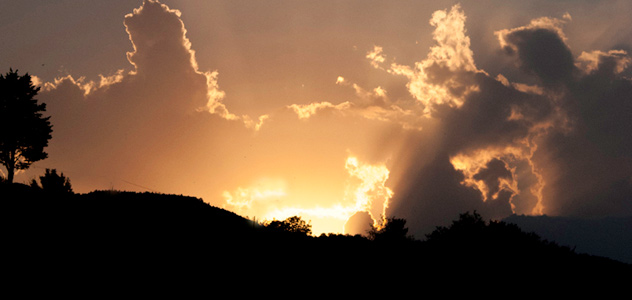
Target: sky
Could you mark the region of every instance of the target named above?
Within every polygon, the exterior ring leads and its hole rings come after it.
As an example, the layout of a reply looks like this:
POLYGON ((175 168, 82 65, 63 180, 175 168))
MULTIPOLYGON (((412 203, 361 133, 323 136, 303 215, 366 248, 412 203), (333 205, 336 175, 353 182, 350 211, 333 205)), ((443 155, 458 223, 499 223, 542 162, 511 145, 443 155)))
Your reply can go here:
POLYGON ((100 190, 150 191, 199 197, 210 204, 258 221, 281 219, 297 215, 310 222, 314 233, 365 233, 370 225, 380 226, 387 217, 405 218, 411 234, 418 238, 458 218, 461 213, 475 210, 487 219, 498 219, 514 214, 594 218, 632 215, 632 47, 632 2, 625 0, 481 1, 227 1, 32 0, 0 2, 0 72, 16 71, 30 74, 40 89, 38 100, 45 103, 54 128, 46 160, 34 163, 30 169, 16 175, 16 182, 28 182, 52 167, 68 176, 76 193, 100 190))

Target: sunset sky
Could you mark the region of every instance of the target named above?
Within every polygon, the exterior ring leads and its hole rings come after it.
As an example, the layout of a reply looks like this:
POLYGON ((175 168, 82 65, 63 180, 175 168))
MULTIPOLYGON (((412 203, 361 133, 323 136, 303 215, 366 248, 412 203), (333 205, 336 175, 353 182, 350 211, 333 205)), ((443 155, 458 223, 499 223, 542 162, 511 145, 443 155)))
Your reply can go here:
POLYGON ((203 198, 208 203, 260 221, 299 215, 313 224, 313 232, 364 233, 370 223, 380 226, 383 216, 405 218, 411 234, 419 237, 469 211, 476 210, 487 218, 501 218, 513 214, 590 217, 632 215, 632 1, 545 0, 529 1, 486 0, 472 1, 322 1, 164 0, 56 1, 3 1, 0 7, 0 73, 17 69, 21 75, 28 72, 41 88, 38 99, 46 104, 54 130, 47 150, 49 158, 16 175, 16 182, 27 182, 52 167, 70 178, 75 193, 107 189, 182 194, 203 198))

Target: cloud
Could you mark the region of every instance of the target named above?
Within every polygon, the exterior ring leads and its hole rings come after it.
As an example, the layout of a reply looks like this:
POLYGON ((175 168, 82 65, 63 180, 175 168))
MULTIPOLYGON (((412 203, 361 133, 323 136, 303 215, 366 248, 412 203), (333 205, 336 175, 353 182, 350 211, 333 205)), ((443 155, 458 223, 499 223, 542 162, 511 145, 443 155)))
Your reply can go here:
POLYGON ((270 204, 265 202, 272 202, 279 201, 287 196, 287 184, 284 180, 265 178, 259 180, 251 186, 244 188, 239 186, 234 192, 224 191, 222 195, 224 199, 225 203, 224 207, 230 208, 239 213, 244 212, 255 212, 255 215, 260 215, 258 210, 270 204))
POLYGON ((393 191, 385 185, 389 175, 389 171, 385 165, 380 163, 372 164, 362 161, 354 156, 348 156, 345 162, 344 168, 347 174, 347 179, 345 183, 345 192, 341 199, 329 205, 320 204, 307 204, 297 201, 294 187, 286 181, 282 179, 263 178, 246 187, 239 187, 232 191, 224 191, 222 195, 224 200, 223 207, 237 212, 243 215, 253 215, 263 219, 284 219, 298 214, 307 220, 319 220, 316 222, 328 222, 330 226, 336 221, 340 224, 336 231, 343 231, 345 224, 352 224, 359 213, 369 216, 370 222, 362 225, 382 226, 393 191))
POLYGON ((430 49, 428 59, 436 63, 440 63, 446 66, 452 71, 460 70, 473 72, 477 70, 474 62, 472 50, 470 48, 470 38, 466 35, 465 22, 466 18, 464 13, 462 13, 460 5, 458 4, 451 8, 449 12, 446 10, 440 10, 433 13, 430 24, 435 27, 433 34, 433 38, 437 44, 430 49))
POLYGON ((465 16, 458 5, 448 11, 437 11, 432 18, 436 45, 431 48, 427 58, 415 64, 414 68, 392 63, 389 73, 409 78, 408 87, 411 95, 426 107, 422 117, 434 120, 427 129, 410 139, 395 158, 391 168, 394 194, 389 214, 407 218, 416 235, 428 233, 436 225, 454 218, 459 212, 476 210, 493 219, 513 214, 537 214, 598 216, 632 214, 632 143, 627 136, 632 130, 632 118, 629 97, 632 87, 632 81, 624 74, 631 60, 625 51, 617 50, 584 52, 575 59, 561 27, 572 18, 567 13, 562 19, 538 18, 525 26, 497 31, 498 41, 505 54, 514 58, 515 66, 538 81, 537 85, 513 82, 501 74, 494 77, 475 67, 464 25, 465 16))
POLYGON ((346 160, 345 168, 351 177, 360 181, 356 184, 352 185, 348 195, 355 203, 356 211, 364 211, 368 213, 373 220, 373 226, 380 227, 383 223, 385 217, 386 219, 386 210, 389 206, 389 202, 393 195, 393 191, 385 185, 389 175, 389 171, 385 165, 371 165, 360 162, 356 157, 351 156, 346 160))
MULTIPOLYGON (((428 15, 433 44, 414 59, 394 60, 407 50, 391 54, 388 39, 364 43, 365 51, 356 55, 363 68, 343 70, 356 62, 336 52, 335 58, 316 55, 320 59, 343 64, 314 81, 300 77, 286 81, 273 76, 259 83, 260 74, 274 74, 292 64, 292 60, 269 49, 258 55, 268 63, 252 68, 250 55, 238 63, 232 55, 222 61, 220 70, 203 70, 198 63, 179 12, 155 1, 144 1, 141 7, 125 17, 124 25, 133 49, 127 55, 129 67, 92 80, 73 74, 48 82, 36 81, 42 88, 40 100, 47 103, 55 130, 46 164, 63 170, 78 186, 108 188, 118 177, 142 186, 216 196, 222 204, 250 215, 256 209, 265 217, 284 218, 293 214, 330 219, 321 223, 347 222, 350 232, 362 232, 368 217, 377 225, 383 216, 405 217, 413 235, 420 236, 466 211, 475 209, 487 217, 501 218, 511 214, 583 215, 632 214, 632 143, 630 57, 627 49, 609 48, 595 43, 597 49, 571 49, 573 35, 566 36, 564 28, 581 25, 582 17, 543 17, 511 29, 469 23, 479 18, 468 19, 459 4, 428 15), (474 59, 488 55, 468 32, 497 42, 493 68, 504 74, 493 74, 474 59), (242 108, 264 104, 279 110, 253 116, 238 114, 242 108), (281 179, 285 185, 264 184, 256 179, 265 177, 281 179), (345 155, 345 148, 359 154, 356 161, 345 155), (261 92, 258 88, 278 94, 250 97, 261 92), (292 89, 305 81, 305 88, 292 89), (235 70, 225 68, 237 63, 235 70)), ((297 66, 294 75, 311 72, 304 67, 301 47, 290 49, 297 66)), ((248 43, 233 42, 240 47, 269 41, 271 35, 248 34, 248 43)), ((321 39, 308 39, 316 49, 322 46, 321 39)))
POLYGON ((287 107, 291 109, 297 114, 299 119, 307 119, 318 112, 318 111, 325 110, 343 111, 348 109, 352 106, 350 102, 345 102, 335 105, 329 102, 315 102, 317 103, 312 103, 304 105, 292 104, 287 107))
POLYGON ((366 56, 370 61, 371 65, 376 68, 381 68, 381 64, 385 62, 385 57, 383 54, 383 48, 380 46, 374 46, 373 50, 369 51, 366 56))
POLYGON ((54 136, 49 147, 50 157, 44 164, 63 169, 71 177, 78 190, 119 186, 122 180, 144 186, 156 187, 163 185, 162 190, 167 191, 176 186, 188 185, 187 181, 196 181, 209 171, 204 172, 205 161, 213 161, 212 154, 228 146, 218 144, 219 137, 231 134, 233 143, 253 132, 258 131, 271 116, 263 115, 257 117, 239 116, 229 111, 224 103, 225 93, 218 86, 219 71, 201 71, 178 11, 156 1, 144 1, 142 5, 124 18, 125 30, 134 49, 127 53, 130 69, 121 69, 110 75, 102 75, 96 80, 70 75, 58 78, 51 82, 39 82, 41 87, 40 98, 47 106, 54 128, 54 136))
MULTIPOLYGON (((476 66, 465 27, 466 16, 458 4, 449 10, 438 11, 433 14, 430 24, 435 27, 433 34, 435 43, 425 58, 412 67, 395 63, 388 63, 382 47, 376 46, 366 56, 372 66, 393 75, 404 76, 408 81, 406 86, 414 101, 389 99, 389 92, 379 86, 373 89, 366 89, 341 76, 336 81, 336 85, 352 88, 356 96, 354 100, 336 104, 326 102, 289 106, 304 120, 325 109, 339 112, 342 116, 359 115, 367 119, 385 121, 400 125, 406 129, 419 129, 404 134, 405 138, 394 137, 401 145, 401 150, 393 155, 388 182, 383 183, 394 192, 387 208, 382 213, 407 218, 417 235, 423 235, 436 226, 467 210, 477 210, 488 217, 501 218, 511 214, 539 214, 552 212, 553 198, 547 196, 547 187, 553 182, 548 170, 555 169, 555 163, 541 163, 542 153, 548 153, 545 144, 551 135, 568 133, 572 126, 569 112, 563 103, 564 87, 575 80, 579 73, 568 47, 561 27, 571 16, 566 16, 563 20, 544 18, 535 20, 526 26, 496 32, 501 48, 516 61, 516 66, 539 80, 537 85, 512 81, 501 74, 493 76, 476 66), (555 60, 557 64, 551 65, 540 59, 540 55, 550 55, 546 59, 555 60)), ((611 52, 609 59, 617 59, 615 65, 623 66, 628 63, 617 52, 611 52)), ((594 64, 595 57, 585 55, 584 60, 594 64)))
POLYGON ((562 19, 551 18, 545 17, 533 20, 528 25, 512 29, 506 29, 495 32, 498 38, 500 45, 508 55, 517 55, 517 66, 527 72, 536 76, 540 79, 540 83, 547 87, 553 87, 567 82, 572 79, 573 74, 576 70, 572 54, 566 42, 567 38, 564 34, 562 27, 570 17, 567 13, 566 18, 562 19))
POLYGON ((627 136, 632 128, 632 110, 628 95, 632 89, 632 81, 624 74, 631 61, 625 50, 615 49, 604 51, 583 51, 577 58, 573 56, 561 27, 571 17, 566 15, 564 19, 544 18, 536 19, 526 26, 496 32, 502 47, 511 49, 507 53, 515 56, 519 67, 527 73, 535 76, 544 87, 548 89, 547 93, 554 101, 563 121, 538 140, 538 150, 534 152, 533 162, 541 171, 546 184, 542 187, 544 212, 555 215, 600 216, 632 213, 632 186, 629 180, 632 176, 632 144, 627 136))
MULTIPOLYGON (((392 183, 394 194, 389 214, 406 218, 417 235, 426 234, 438 224, 454 218, 459 212, 477 210, 488 217, 498 218, 514 213, 538 214, 542 212, 543 205, 542 188, 544 182, 540 169, 533 161, 535 151, 539 150, 537 141, 565 119, 554 106, 555 102, 538 87, 512 82, 500 74, 494 77, 476 67, 465 28, 465 14, 457 4, 449 10, 436 11, 430 22, 435 28, 433 35, 436 44, 431 48, 426 58, 411 67, 392 63, 388 73, 407 77, 409 93, 425 107, 418 118, 427 120, 425 130, 412 138, 416 141, 403 146, 400 154, 395 156, 392 168, 393 178, 392 183)), ((518 31, 508 31, 508 35, 521 33, 518 31)))
MULTIPOLYGON (((145 1, 142 6, 126 16, 124 24, 133 48, 127 55, 131 67, 93 81, 72 74, 46 84, 40 96, 48 106, 55 132, 50 145, 50 157, 44 165, 60 169, 72 179, 76 191, 85 192, 97 189, 138 189, 143 186, 165 193, 187 193, 202 197, 208 202, 227 207, 251 216, 284 218, 290 213, 323 219, 325 226, 338 221, 341 225, 330 229, 340 231, 344 222, 357 210, 355 199, 344 197, 345 185, 330 188, 340 170, 341 183, 347 177, 344 161, 344 150, 351 145, 364 143, 371 137, 348 132, 362 132, 366 129, 364 120, 358 125, 339 119, 334 122, 315 121, 312 114, 328 110, 356 116, 363 109, 360 104, 327 102, 304 105, 283 105, 274 111, 254 117, 233 113, 223 102, 229 95, 219 88, 220 71, 201 71, 178 11, 154 1, 145 1), (280 179, 285 185, 264 184, 256 179, 265 177, 280 179), (340 131, 340 123, 351 125, 340 131), (332 158, 336 160, 335 168, 330 167, 332 158), (297 114, 310 121, 295 118, 297 114)), ((372 103, 389 95, 385 90, 377 87, 366 92, 372 103)), ((342 77, 334 87, 350 88, 342 77)))
POLYGON ((336 104, 326 101, 306 104, 292 104, 287 106, 297 115, 299 119, 308 119, 316 114, 328 111, 337 113, 342 116, 358 116, 370 120, 374 120, 391 124, 396 124, 406 129, 413 130, 421 130, 423 126, 422 122, 418 116, 422 108, 416 103, 406 100, 395 102, 390 99, 386 90, 380 86, 368 90, 355 83, 352 83, 340 75, 336 81, 336 85, 351 87, 354 91, 356 97, 351 100, 346 101, 336 104))
POLYGON ((477 91, 479 87, 470 80, 469 73, 474 73, 479 71, 474 64, 473 53, 470 48, 470 39, 465 33, 465 14, 462 13, 460 5, 455 5, 449 10, 440 10, 433 13, 430 24, 435 27, 433 35, 436 45, 431 48, 426 59, 416 63, 414 68, 393 63, 390 68, 390 73, 406 76, 409 80, 407 87, 413 96, 424 105, 424 114, 429 116, 437 106, 447 105, 451 107, 460 107, 470 93, 477 91))
POLYGON ((132 89, 141 90, 150 86, 161 86, 164 90, 179 84, 180 90, 171 89, 170 94, 187 90, 183 95, 171 97, 156 97, 158 98, 169 98, 174 109, 182 111, 206 111, 227 120, 243 122, 245 126, 256 131, 260 129, 263 122, 271 116, 258 116, 258 122, 254 122, 251 117, 245 115, 239 116, 231 113, 223 102, 226 93, 220 89, 218 83, 218 71, 200 71, 190 40, 185 36, 187 32, 181 18, 181 12, 157 1, 145 0, 141 6, 125 16, 124 24, 133 48, 132 52, 127 52, 127 58, 133 69, 129 71, 119 70, 113 75, 99 75, 100 81, 88 80, 84 77, 74 78, 71 74, 43 84, 44 91, 50 91, 56 89, 64 82, 75 86, 84 92, 84 97, 95 98, 109 98, 114 92, 107 91, 110 87, 117 85, 116 89, 132 89), (178 102, 171 100, 175 98, 180 98, 178 102))
POLYGON ((119 83, 123 80, 125 71, 123 69, 119 69, 115 74, 107 76, 99 75, 100 79, 98 82, 92 80, 88 80, 84 77, 79 77, 78 79, 74 79, 71 75, 67 75, 62 77, 57 78, 52 82, 47 82, 43 83, 38 79, 33 83, 41 87, 43 92, 54 90, 58 88, 62 83, 67 82, 83 91, 84 97, 89 95, 96 90, 105 90, 110 86, 114 84, 119 83))
POLYGON ((615 75, 620 74, 625 71, 632 62, 632 60, 624 50, 610 50, 606 52, 596 50, 588 52, 583 51, 577 59, 576 66, 583 71, 586 76, 597 71, 600 71, 615 75))

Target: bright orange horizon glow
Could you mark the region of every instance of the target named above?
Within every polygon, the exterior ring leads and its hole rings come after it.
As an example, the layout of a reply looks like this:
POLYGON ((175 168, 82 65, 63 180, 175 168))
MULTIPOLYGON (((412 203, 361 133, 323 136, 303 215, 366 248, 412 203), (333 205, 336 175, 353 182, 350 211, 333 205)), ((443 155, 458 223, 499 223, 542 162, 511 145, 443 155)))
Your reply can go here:
MULTIPOLYGON (((342 189, 332 192, 325 186, 319 186, 314 183, 314 188, 310 190, 299 189, 293 189, 285 180, 266 178, 258 180, 251 186, 238 188, 234 191, 224 191, 223 196, 225 201, 224 208, 237 212, 243 216, 251 216, 259 221, 282 220, 292 216, 298 216, 312 224, 313 234, 317 236, 323 233, 331 233, 344 234, 344 226, 351 216, 358 212, 368 212, 373 219, 373 226, 380 227, 385 216, 389 201, 393 195, 393 191, 385 185, 390 171, 382 164, 372 165, 364 163, 354 156, 349 156, 346 160, 344 167, 348 175, 342 189), (332 195, 338 195, 337 199, 333 199, 328 206, 320 205, 314 205, 310 203, 323 203, 322 199, 332 195)), ((314 178, 313 182, 317 182, 318 178, 314 178)))

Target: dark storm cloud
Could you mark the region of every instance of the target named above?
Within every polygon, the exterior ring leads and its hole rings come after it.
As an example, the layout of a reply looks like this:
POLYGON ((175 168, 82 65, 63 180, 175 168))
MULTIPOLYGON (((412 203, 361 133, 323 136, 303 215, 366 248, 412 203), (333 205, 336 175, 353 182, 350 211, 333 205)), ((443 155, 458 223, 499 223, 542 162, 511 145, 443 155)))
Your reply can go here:
POLYGON ((567 113, 571 129, 569 131, 555 132, 547 136, 542 142, 543 151, 537 151, 535 159, 542 164, 552 164, 556 166, 555 171, 549 171, 545 195, 554 200, 548 203, 550 214, 559 215, 596 216, 617 215, 632 215, 632 141, 630 137, 632 133, 632 81, 615 73, 611 59, 602 60, 593 72, 571 82, 566 86, 567 90, 562 100, 562 106, 567 113))
POLYGON ((575 69, 574 62, 571 52, 557 32, 543 28, 530 28, 528 29, 512 31, 504 36, 505 40, 510 46, 504 46, 505 52, 510 55, 516 55, 521 69, 540 78, 540 83, 547 87, 569 82, 575 69))
MULTIPOLYGON (((425 60, 417 64, 416 75, 408 72, 410 93, 432 109, 429 117, 436 125, 416 136, 391 167, 395 194, 389 214, 408 219, 411 227, 416 234, 425 233, 466 211, 477 210, 488 218, 502 218, 513 213, 596 216, 611 214, 632 215, 632 148, 629 136, 632 131, 632 82, 622 74, 630 61, 625 51, 618 51, 585 53, 581 58, 574 58, 561 28, 569 16, 563 19, 545 18, 536 19, 526 26, 496 32, 504 53, 513 58, 516 67, 536 79, 536 86, 511 82, 499 73, 497 79, 477 68, 453 67, 466 56, 458 56, 469 43, 440 43, 425 60), (425 98, 432 91, 436 97, 425 98), (470 87, 466 93, 460 87, 470 87), (437 99, 440 95, 451 99, 437 99), (438 52, 448 55, 431 55, 438 52), (448 91, 443 94, 434 91, 448 91)), ((444 22, 465 19, 460 7, 454 6, 447 15, 455 14, 463 17, 446 18, 444 22)), ((443 31, 435 30, 435 40, 443 42, 443 31)), ((459 25, 440 25, 436 27, 458 29, 459 25)), ((461 63, 471 67, 474 63, 461 63)), ((398 70, 408 70, 399 65, 398 70)))
POLYGON ((614 49, 606 53, 600 51, 584 52, 576 60, 567 46, 558 22, 549 21, 537 26, 535 21, 529 26, 502 32, 500 39, 517 52, 519 64, 526 72, 534 75, 547 88, 557 87, 554 96, 557 107, 564 115, 566 124, 553 129, 539 141, 539 148, 534 157, 545 177, 544 196, 546 200, 546 212, 554 215, 599 216, 632 214, 632 142, 630 138, 632 131, 632 80, 624 75, 631 59, 625 51, 614 49))
POLYGON ((500 179, 504 179, 515 185, 520 182, 533 181, 534 171, 528 163, 531 148, 529 144, 539 133, 538 126, 546 126, 552 117, 550 104, 548 100, 539 96, 520 92, 485 75, 470 73, 480 90, 469 95, 462 106, 457 109, 446 106, 438 106, 433 116, 437 123, 436 127, 428 128, 428 132, 419 138, 419 146, 406 150, 411 152, 410 157, 403 157, 400 163, 395 163, 392 169, 396 182, 392 214, 410 219, 411 226, 417 226, 417 235, 421 232, 425 232, 465 211, 477 210, 487 217, 499 218, 512 213, 512 206, 523 207, 522 203, 528 201, 531 205, 521 211, 529 213, 535 209, 534 194, 528 189, 524 190, 518 195, 517 191, 501 188, 500 179), (474 181, 482 181, 486 189, 493 193, 487 194, 473 186, 465 184, 467 180, 474 181), (463 155, 466 169, 458 170, 452 159, 463 155), (511 118, 519 110, 521 117, 511 118), (488 197, 501 191, 497 197, 488 197), (513 174, 508 168, 514 168, 513 174))

